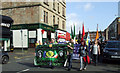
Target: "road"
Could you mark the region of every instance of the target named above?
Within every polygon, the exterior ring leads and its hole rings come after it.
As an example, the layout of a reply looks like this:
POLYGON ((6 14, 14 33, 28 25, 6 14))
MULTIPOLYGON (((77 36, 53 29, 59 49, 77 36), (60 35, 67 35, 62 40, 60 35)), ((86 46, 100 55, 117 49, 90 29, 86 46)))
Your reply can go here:
MULTIPOLYGON (((29 51, 24 51, 24 53, 23 53, 20 51, 16 52, 15 50, 15 52, 11 52, 9 53, 10 59, 9 63, 7 64, 2 65, 2 69, 3 73, 5 72, 3 71, 14 71, 18 73, 26 72, 31 71, 67 71, 67 68, 61 67, 56 67, 53 69, 46 67, 35 67, 33 64, 34 55, 34 51, 31 51, 27 50, 29 51)), ((86 71, 97 71, 104 72, 102 71, 111 72, 116 72, 120 70, 120 64, 117 63, 117 62, 111 61, 113 62, 105 63, 98 63, 98 65, 96 66, 92 65, 94 64, 89 64, 86 71)), ((80 66, 80 64, 79 60, 75 60, 74 59, 73 64, 71 71, 78 71, 80 66)))

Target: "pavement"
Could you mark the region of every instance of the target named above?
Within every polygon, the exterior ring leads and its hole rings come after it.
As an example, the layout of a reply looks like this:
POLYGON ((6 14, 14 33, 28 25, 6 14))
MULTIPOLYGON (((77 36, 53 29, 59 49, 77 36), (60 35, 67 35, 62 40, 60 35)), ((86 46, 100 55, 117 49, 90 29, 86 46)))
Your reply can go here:
MULTIPOLYGON (((9 64, 6 64, 2 65, 2 69, 3 73, 6 72, 12 71, 13 72, 19 73, 33 71, 67 71, 67 68, 61 67, 56 67, 52 69, 48 67, 36 67, 33 65, 34 55, 35 57, 34 49, 28 49, 30 50, 25 50, 22 52, 21 50, 17 50, 13 52, 10 52, 8 53, 10 57, 10 59, 8 63, 9 64)), ((119 62, 113 61, 105 63, 98 63, 98 65, 96 66, 92 65, 94 64, 89 64, 86 70, 82 72, 96 71, 103 72, 104 72, 104 71, 109 73, 110 72, 118 72, 120 73, 119 70, 120 70, 120 66, 119 62)), ((78 60, 73 60, 72 67, 71 71, 76 71, 76 73, 79 69, 80 65, 80 61, 78 60)))

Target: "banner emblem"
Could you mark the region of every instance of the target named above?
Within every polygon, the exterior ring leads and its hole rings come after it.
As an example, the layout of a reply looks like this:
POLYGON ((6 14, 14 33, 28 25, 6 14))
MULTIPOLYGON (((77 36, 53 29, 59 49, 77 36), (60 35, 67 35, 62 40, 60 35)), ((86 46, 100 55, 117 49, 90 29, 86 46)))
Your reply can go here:
POLYGON ((48 51, 46 54, 47 57, 50 58, 54 56, 54 52, 52 51, 48 51))

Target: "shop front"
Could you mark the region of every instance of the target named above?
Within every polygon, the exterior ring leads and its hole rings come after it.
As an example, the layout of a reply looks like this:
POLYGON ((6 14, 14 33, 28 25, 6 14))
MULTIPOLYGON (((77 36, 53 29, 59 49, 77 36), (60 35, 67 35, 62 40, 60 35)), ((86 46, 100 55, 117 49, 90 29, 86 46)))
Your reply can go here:
POLYGON ((44 42, 50 41, 51 38, 55 38, 54 33, 55 31, 53 27, 51 26, 46 25, 46 24, 39 23, 35 23, 33 24, 25 24, 13 25, 11 29, 13 32, 13 44, 15 48, 34 48, 37 46, 34 44, 39 43, 44 44, 44 42), (17 41, 18 40, 20 41, 17 41))

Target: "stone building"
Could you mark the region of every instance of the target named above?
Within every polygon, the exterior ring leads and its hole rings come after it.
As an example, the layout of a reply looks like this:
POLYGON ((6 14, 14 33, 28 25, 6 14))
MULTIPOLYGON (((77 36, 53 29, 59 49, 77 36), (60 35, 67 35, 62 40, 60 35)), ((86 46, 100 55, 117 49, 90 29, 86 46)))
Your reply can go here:
MULTIPOLYGON (((96 31, 89 31, 90 40, 93 41, 95 40, 96 36, 96 31)), ((102 33, 103 40, 105 36, 103 31, 98 31, 99 35, 99 37, 100 37, 102 33)), ((86 31, 85 36, 87 39, 88 32, 87 33, 86 31)))
POLYGON ((108 33, 108 37, 107 35, 109 41, 110 40, 120 40, 120 17, 117 17, 108 27, 108 31, 105 32, 108 33))
POLYGON ((10 17, 14 20, 14 24, 12 25, 11 29, 13 33, 13 44, 15 48, 22 48, 20 47, 27 48, 34 48, 35 46, 36 41, 39 42, 50 41, 51 38, 55 38, 56 35, 55 32, 56 29, 62 31, 62 32, 66 32, 66 2, 57 0, 53 0, 53 2, 48 2, 48 0, 43 1, 45 2, 2 2, 2 8, 0 8, 1 12, 2 10, 2 15, 5 15, 10 17), (53 27, 57 25, 59 27, 53 27))
POLYGON ((105 40, 108 40, 108 34, 109 28, 107 28, 104 30, 105 36, 105 40))

